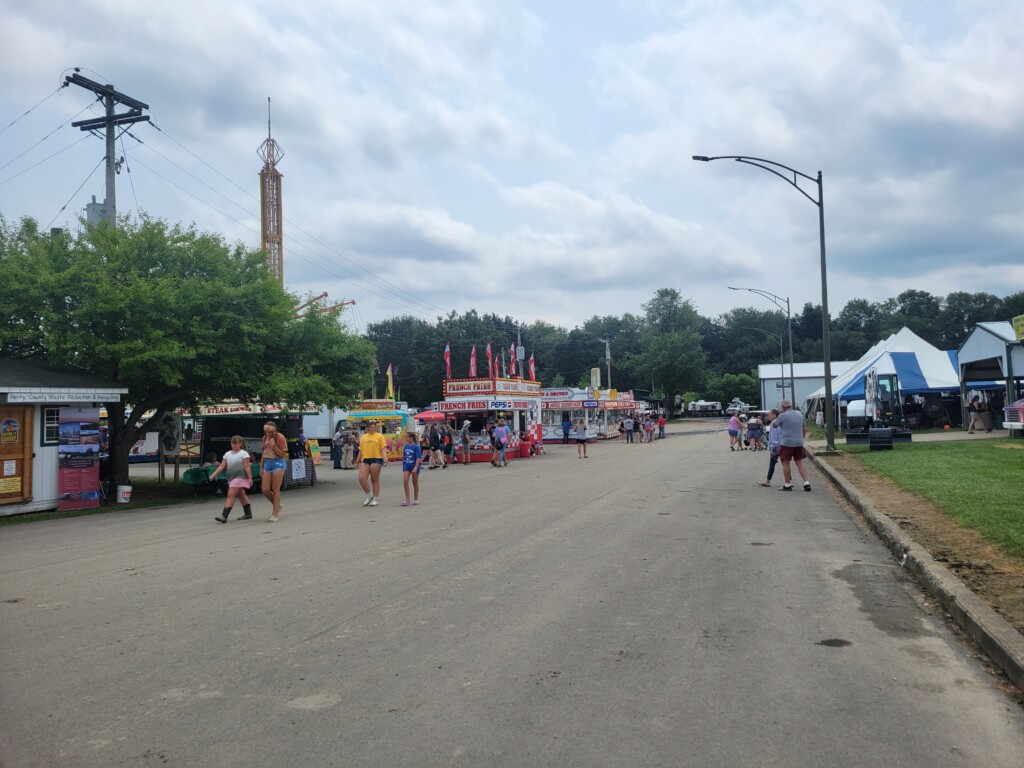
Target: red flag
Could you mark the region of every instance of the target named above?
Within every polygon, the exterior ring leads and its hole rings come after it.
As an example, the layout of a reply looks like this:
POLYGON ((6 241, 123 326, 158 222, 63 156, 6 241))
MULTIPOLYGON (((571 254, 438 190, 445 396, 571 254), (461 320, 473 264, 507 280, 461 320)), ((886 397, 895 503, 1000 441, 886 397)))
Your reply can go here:
POLYGON ((517 371, 516 348, 514 343, 510 345, 510 376, 515 377, 517 371))
POLYGON ((473 345, 470 358, 469 370, 468 374, 469 378, 477 378, 477 360, 476 349, 475 345, 473 345))
POLYGON ((488 378, 495 378, 495 374, 493 366, 493 360, 491 344, 489 341, 486 348, 486 354, 488 365, 488 378))
POLYGON ((451 368, 451 356, 450 343, 446 343, 444 354, 444 359, 446 367, 446 379, 452 379, 451 368))
POLYGON ((534 356, 532 352, 529 361, 529 377, 531 381, 536 381, 536 370, 534 356))

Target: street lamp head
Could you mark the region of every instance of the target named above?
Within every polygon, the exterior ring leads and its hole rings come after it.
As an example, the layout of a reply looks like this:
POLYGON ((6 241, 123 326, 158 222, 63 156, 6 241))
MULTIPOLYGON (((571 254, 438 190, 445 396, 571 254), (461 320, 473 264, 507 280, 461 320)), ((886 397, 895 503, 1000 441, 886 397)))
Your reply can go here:
POLYGON ((731 290, 737 291, 740 290, 745 290, 743 289, 731 286, 727 286, 728 289, 731 290))
POLYGON ((692 159, 692 160, 696 161, 709 162, 710 158, 708 156, 694 155, 693 154, 692 159))

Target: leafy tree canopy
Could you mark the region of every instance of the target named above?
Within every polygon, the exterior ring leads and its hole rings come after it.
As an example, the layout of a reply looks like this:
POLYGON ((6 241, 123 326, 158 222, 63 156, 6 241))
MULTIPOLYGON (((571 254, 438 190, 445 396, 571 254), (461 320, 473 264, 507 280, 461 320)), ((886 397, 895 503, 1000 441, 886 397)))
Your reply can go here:
POLYGON ((129 389, 124 403, 107 403, 114 482, 127 483, 127 451, 148 425, 135 423, 148 410, 156 421, 173 408, 226 399, 283 403, 343 404, 368 378, 373 350, 367 342, 342 330, 336 313, 295 315, 297 302, 264 270, 261 252, 227 245, 220 237, 145 217, 124 220, 116 230, 104 225, 84 228, 78 235, 40 233, 35 222, 27 219, 12 227, 0 218, 0 283, 20 288, 9 292, 11 311, 0 331, 0 346, 8 357, 45 356, 51 364, 73 366, 105 377, 129 389), (131 405, 136 418, 124 419, 125 404, 131 405))

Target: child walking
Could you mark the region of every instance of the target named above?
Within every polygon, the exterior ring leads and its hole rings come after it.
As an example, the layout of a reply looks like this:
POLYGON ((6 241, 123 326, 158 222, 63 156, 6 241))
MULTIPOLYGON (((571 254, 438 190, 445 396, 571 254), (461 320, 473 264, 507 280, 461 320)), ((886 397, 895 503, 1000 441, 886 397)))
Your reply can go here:
POLYGON ((244 442, 242 437, 235 435, 230 440, 231 450, 225 454, 220 464, 208 477, 212 481, 221 471, 226 474, 228 481, 228 490, 224 508, 221 515, 214 518, 219 523, 226 523, 232 510, 236 496, 241 501, 243 509, 243 516, 239 519, 246 520, 252 519, 251 505, 246 492, 252 485, 252 475, 250 455, 243 448, 244 442))
POLYGON ((768 448, 770 455, 766 481, 758 481, 758 485, 764 487, 771 487, 771 482, 778 459, 780 442, 780 434, 779 427, 774 424, 774 420, 778 417, 778 410, 773 409, 769 414, 768 448))
POLYGON ((419 505, 419 476, 422 459, 422 453, 415 431, 408 431, 406 435, 403 456, 403 485, 406 499, 400 505, 404 507, 410 505, 410 480, 411 480, 414 492, 412 504, 419 505))

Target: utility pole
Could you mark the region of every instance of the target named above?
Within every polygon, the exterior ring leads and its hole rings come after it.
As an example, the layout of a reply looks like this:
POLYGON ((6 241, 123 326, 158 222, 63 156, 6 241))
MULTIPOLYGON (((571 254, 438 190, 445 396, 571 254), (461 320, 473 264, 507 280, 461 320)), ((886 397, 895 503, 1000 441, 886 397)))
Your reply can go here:
POLYGON ((520 376, 524 378, 525 372, 525 348, 522 343, 521 336, 521 328, 517 327, 517 335, 516 358, 518 362, 518 371, 520 376))
POLYGON ((104 205, 104 221, 111 227, 116 227, 116 205, 115 176, 119 169, 121 160, 115 158, 116 127, 150 120, 149 115, 142 115, 142 109, 148 109, 149 105, 119 92, 110 84, 103 85, 84 77, 76 73, 65 78, 65 84, 74 84, 94 92, 105 102, 105 117, 72 122, 72 127, 78 127, 83 131, 92 131, 101 127, 105 128, 106 158, 106 185, 104 205), (115 104, 124 104, 130 111, 120 114, 115 114, 115 104))
POLYGON ((611 366, 610 343, 610 339, 601 339, 597 339, 605 344, 605 356, 607 372, 607 387, 610 391, 612 387, 611 382, 611 366))

